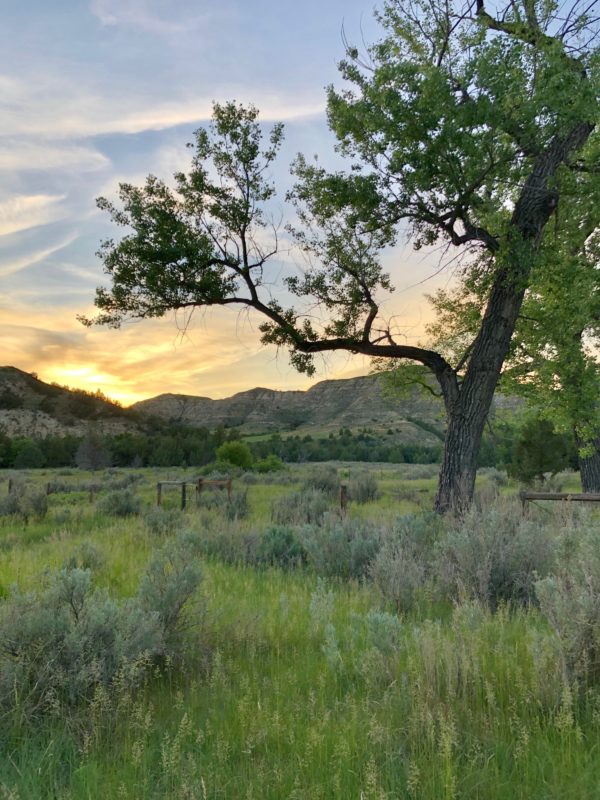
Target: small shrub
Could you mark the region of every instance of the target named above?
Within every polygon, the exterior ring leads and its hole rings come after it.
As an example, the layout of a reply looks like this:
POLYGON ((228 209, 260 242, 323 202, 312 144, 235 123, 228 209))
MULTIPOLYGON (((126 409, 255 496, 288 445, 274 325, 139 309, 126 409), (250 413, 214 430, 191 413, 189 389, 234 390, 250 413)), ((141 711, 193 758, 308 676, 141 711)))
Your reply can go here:
POLYGON ((577 531, 577 541, 564 537, 562 551, 557 559, 559 569, 555 574, 536 581, 535 588, 541 611, 548 620, 559 641, 565 677, 587 683, 600 679, 600 532, 596 527, 588 530, 577 531))
POLYGON ((477 474, 486 478, 489 482, 494 484, 498 487, 505 487, 508 483, 508 476, 506 471, 501 471, 494 467, 483 467, 478 470, 477 474))
POLYGON ((105 558, 102 552, 90 541, 84 541, 73 552, 65 564, 64 568, 68 570, 77 568, 94 572, 100 569, 105 564, 105 558))
POLYGON ((231 521, 242 519, 247 517, 249 513, 249 506, 247 496, 247 491, 241 492, 237 491, 232 492, 230 497, 226 497, 227 501, 224 507, 225 518, 231 521))
POLYGON ((299 492, 295 492, 278 498, 272 503, 271 518, 274 523, 282 525, 318 524, 329 507, 329 501, 327 497, 322 491, 315 489, 310 489, 299 492))
POLYGON ((255 468, 257 472, 262 473, 276 472, 285 469, 284 463, 278 455, 270 454, 262 459, 258 460, 255 464, 255 468))
POLYGON ((132 602, 117 603, 101 590, 92 590, 90 571, 75 568, 62 570, 52 578, 48 587, 39 593, 27 594, 15 593, 0 605, 0 705, 7 710, 18 708, 22 715, 39 716, 56 707, 69 708, 91 699, 97 686, 109 687, 125 664, 129 662, 128 678, 134 684, 140 676, 140 659, 163 652, 163 638, 157 614, 146 614, 132 602))
POLYGON ((400 648, 404 630, 400 619, 395 615, 384 611, 370 610, 365 618, 367 634, 367 640, 370 646, 376 648, 383 653, 390 653, 397 652, 400 648))
POLYGON ((144 522, 151 534, 158 536, 163 536, 175 533, 182 525, 183 517, 181 512, 177 509, 169 509, 161 507, 155 507, 147 511, 144 515, 144 522))
POLYGON ((71 522, 72 518, 72 514, 71 509, 67 508, 59 508, 54 511, 53 516, 53 520, 54 524, 60 527, 65 527, 71 522))
POLYGON ((288 568, 302 564, 306 561, 306 551, 292 528, 280 526, 274 526, 265 532, 260 540, 256 556, 257 562, 274 566, 279 566, 283 568, 288 568))
POLYGON ((377 482, 371 473, 365 471, 357 476, 349 483, 348 492, 350 500, 357 503, 362 504, 376 500, 379 495, 378 485, 377 482))
POLYGON ((360 520, 341 520, 333 515, 328 515, 321 525, 307 525, 299 531, 300 540, 306 551, 309 563, 318 575, 346 578, 362 578, 368 574, 369 567, 381 546, 381 534, 375 527, 360 520))
POLYGON ((126 517, 136 515, 140 513, 142 505, 141 499, 130 489, 121 489, 109 493, 100 499, 96 505, 97 514, 115 517, 126 517))
POLYGON ((337 470, 333 467, 322 467, 312 471, 305 480, 302 488, 305 491, 316 490, 328 495, 334 496, 339 493, 340 486, 340 482, 337 470))
MULTIPOLYGON (((201 576, 197 561, 198 541, 194 534, 184 534, 171 541, 152 557, 135 598, 118 601, 93 585, 90 569, 71 565, 49 578, 46 586, 37 592, 26 594, 16 591, 0 604, 0 709, 31 718, 59 709, 63 713, 91 700, 99 687, 104 687, 109 696, 116 684, 136 687, 158 657, 168 656, 172 661, 182 655, 183 610, 197 590, 201 576)), ((91 560, 89 546, 80 556, 74 555, 73 561, 91 560)))
POLYGON ((201 579, 201 573, 198 562, 198 556, 201 550, 201 544, 198 534, 191 532, 182 532, 175 539, 168 542, 153 556, 141 581, 137 596, 141 608, 147 612, 158 615, 166 643, 172 654, 174 642, 179 641, 184 625, 182 614, 183 609, 198 589, 201 579))
POLYGON ((441 587, 453 597, 465 595, 487 605, 493 610, 502 602, 530 603, 535 597, 534 584, 537 578, 547 575, 554 561, 554 543, 550 528, 541 526, 533 520, 524 518, 516 505, 509 507, 498 505, 481 512, 473 511, 449 530, 446 536, 437 543, 435 557, 437 578, 441 587))
POLYGON ((371 566, 370 575, 386 600, 392 603, 398 612, 405 612, 412 609, 419 595, 431 578, 432 571, 431 567, 433 546, 442 529, 442 522, 438 515, 430 514, 407 515, 399 518, 391 535, 386 539, 371 566))
POLYGON ((205 509, 219 511, 228 521, 242 519, 248 516, 249 508, 247 497, 247 491, 233 491, 229 497, 225 491, 215 491, 203 490, 198 497, 198 506, 205 509))
POLYGON ((204 556, 216 558, 225 563, 238 565, 254 564, 259 563, 257 553, 260 542, 259 533, 244 531, 237 525, 222 524, 214 525, 214 519, 203 521, 199 547, 204 556))
POLYGON ((23 483, 15 483, 10 494, 0 500, 0 517, 14 516, 23 519, 26 523, 30 518, 41 519, 46 516, 48 509, 48 500, 46 494, 38 491, 28 491, 23 483))

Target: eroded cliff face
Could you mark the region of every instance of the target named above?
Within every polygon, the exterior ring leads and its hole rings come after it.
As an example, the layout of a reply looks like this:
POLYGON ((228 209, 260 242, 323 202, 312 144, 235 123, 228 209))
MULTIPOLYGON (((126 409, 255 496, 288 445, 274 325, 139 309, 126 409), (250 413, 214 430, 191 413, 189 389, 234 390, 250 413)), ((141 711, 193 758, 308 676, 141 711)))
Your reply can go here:
POLYGON ((290 432, 320 436, 346 428, 353 430, 369 428, 375 431, 393 430, 397 442, 435 444, 443 428, 443 410, 440 402, 416 392, 408 397, 389 397, 381 376, 367 376, 342 380, 328 380, 318 383, 306 391, 277 391, 265 388, 255 388, 222 400, 174 394, 165 394, 135 404, 129 409, 124 409, 102 397, 45 383, 35 376, 12 367, 0 367, 0 429, 10 436, 37 437, 70 435, 83 436, 91 428, 110 434, 152 428, 152 417, 213 430, 219 426, 239 428, 244 434, 266 434, 276 432, 290 432))
POLYGON ((38 438, 49 436, 83 436, 92 427, 106 434, 114 434, 136 429, 137 425, 131 413, 104 398, 43 382, 35 376, 13 367, 0 367, 0 431, 11 437, 24 436, 38 438))
POLYGON ((132 410, 191 425, 212 428, 222 425, 239 428, 246 433, 265 433, 277 431, 294 431, 302 433, 335 431, 342 427, 354 429, 366 427, 376 429, 405 427, 407 434, 415 425, 413 418, 441 426, 441 404, 432 398, 425 398, 416 393, 407 398, 398 399, 387 396, 382 379, 376 375, 349 379, 322 381, 306 391, 282 392, 261 388, 239 393, 230 398, 219 400, 184 395, 166 394, 135 404, 132 410))

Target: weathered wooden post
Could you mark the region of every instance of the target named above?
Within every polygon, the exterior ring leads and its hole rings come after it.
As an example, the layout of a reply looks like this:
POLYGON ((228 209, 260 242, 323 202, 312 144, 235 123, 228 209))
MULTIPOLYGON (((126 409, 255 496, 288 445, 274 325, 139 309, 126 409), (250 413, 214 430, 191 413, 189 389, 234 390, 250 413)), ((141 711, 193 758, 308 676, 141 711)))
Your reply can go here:
POLYGON ((185 511, 186 505, 186 484, 185 480, 181 482, 181 509, 185 511))
POLYGON ((157 486, 157 506, 161 506, 162 496, 162 483, 158 481, 157 486))
POLYGON ((8 494, 11 494, 12 492, 13 486, 13 482, 12 478, 9 478, 8 481, 8 494))
POLYGON ((340 484, 340 509, 342 516, 345 516, 347 512, 348 501, 347 486, 346 484, 340 484))
POLYGON ((227 489, 228 497, 229 501, 231 499, 232 489, 232 480, 230 477, 227 481, 226 485, 227 489))

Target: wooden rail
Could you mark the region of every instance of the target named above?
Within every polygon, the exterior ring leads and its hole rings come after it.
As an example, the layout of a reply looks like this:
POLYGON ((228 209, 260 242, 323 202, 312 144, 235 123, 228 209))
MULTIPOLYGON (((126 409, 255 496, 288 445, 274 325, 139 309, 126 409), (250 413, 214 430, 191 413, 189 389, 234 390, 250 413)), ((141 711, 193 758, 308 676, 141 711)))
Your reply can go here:
POLYGON ((523 508, 525 508, 525 504, 530 501, 543 500, 550 500, 554 501, 558 500, 568 502, 600 502, 600 494, 596 493, 557 493, 531 492, 521 491, 519 495, 523 508))

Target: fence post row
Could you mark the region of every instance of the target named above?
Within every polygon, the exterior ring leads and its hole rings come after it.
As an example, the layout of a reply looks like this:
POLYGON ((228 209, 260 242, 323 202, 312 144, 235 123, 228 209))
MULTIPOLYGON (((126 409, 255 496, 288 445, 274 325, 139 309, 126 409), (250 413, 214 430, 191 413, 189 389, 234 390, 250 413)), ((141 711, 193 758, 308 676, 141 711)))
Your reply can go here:
POLYGON ((162 490, 163 486, 170 485, 179 486, 181 490, 181 509, 184 510, 187 504, 187 484, 194 486, 198 497, 205 486, 220 489, 227 488, 228 498, 231 499, 232 491, 232 479, 208 480, 201 477, 193 481, 157 481, 157 506, 161 506, 162 500, 162 490))

